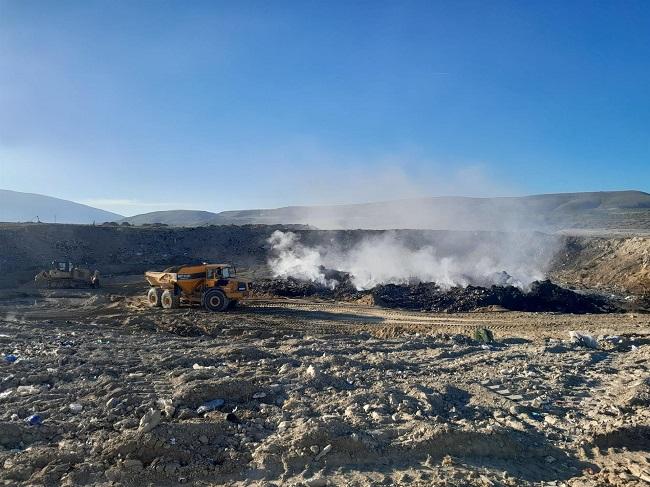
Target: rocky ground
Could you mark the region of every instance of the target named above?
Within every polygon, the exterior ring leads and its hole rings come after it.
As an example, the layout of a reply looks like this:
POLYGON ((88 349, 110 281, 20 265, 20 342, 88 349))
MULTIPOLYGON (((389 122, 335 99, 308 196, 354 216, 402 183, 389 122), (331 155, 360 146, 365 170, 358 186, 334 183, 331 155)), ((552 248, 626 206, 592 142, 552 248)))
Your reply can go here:
POLYGON ((0 305, 0 462, 3 485, 396 485, 626 485, 650 484, 650 315, 629 314, 580 314, 497 312, 443 314, 385 309, 363 304, 313 300, 260 299, 229 313, 211 314, 198 309, 152 310, 143 305, 141 284, 117 283, 99 292, 51 291, 5 293, 0 305), (495 343, 474 341, 474 330, 485 327, 494 333, 495 343), (576 330, 593 336, 598 342, 573 334, 576 330))

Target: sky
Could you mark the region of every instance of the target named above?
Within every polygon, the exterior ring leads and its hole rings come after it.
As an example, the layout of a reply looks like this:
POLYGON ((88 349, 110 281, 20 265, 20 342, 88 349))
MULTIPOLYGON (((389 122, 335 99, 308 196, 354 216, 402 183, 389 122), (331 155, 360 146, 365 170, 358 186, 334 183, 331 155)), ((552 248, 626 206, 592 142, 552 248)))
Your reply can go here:
POLYGON ((238 1, 0 0, 0 188, 71 199, 125 215, 178 208, 214 211, 307 204, 334 204, 441 195, 484 196, 629 189, 650 191, 650 1, 533 1, 238 1))

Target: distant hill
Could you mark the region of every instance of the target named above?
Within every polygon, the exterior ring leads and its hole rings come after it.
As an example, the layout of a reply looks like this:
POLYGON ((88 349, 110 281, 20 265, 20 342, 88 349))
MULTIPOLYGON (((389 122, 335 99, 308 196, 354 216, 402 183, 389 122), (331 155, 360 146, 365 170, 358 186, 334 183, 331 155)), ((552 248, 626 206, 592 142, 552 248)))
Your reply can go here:
POLYGON ((166 224, 172 226, 199 226, 209 224, 219 215, 215 213, 197 210, 170 210, 168 211, 159 211, 147 213, 125 218, 122 220, 134 225, 155 224, 153 223, 166 224))
POLYGON ((116 221, 122 219, 122 215, 117 214, 70 201, 38 194, 18 192, 7 190, 0 190, 0 222, 20 222, 37 221, 37 217, 41 222, 74 223, 83 224, 100 223, 108 221, 116 221))
POLYGON ((480 230, 532 229, 545 230, 584 229, 650 229, 650 194, 638 191, 613 191, 574 193, 548 194, 519 197, 471 198, 467 197, 435 197, 346 205, 324 206, 296 206, 273 209, 226 211, 219 213, 185 210, 153 212, 126 218, 127 222, 137 224, 164 223, 173 226, 194 226, 214 224, 303 224, 325 229, 351 229, 358 228, 373 229, 402 228, 425 229, 480 230))

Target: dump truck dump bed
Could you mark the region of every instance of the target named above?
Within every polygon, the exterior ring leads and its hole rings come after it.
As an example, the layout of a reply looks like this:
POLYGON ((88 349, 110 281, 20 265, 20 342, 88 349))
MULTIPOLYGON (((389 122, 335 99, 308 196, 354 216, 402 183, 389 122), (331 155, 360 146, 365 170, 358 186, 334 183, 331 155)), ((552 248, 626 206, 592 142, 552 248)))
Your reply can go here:
POLYGON ((145 273, 145 277, 149 284, 154 287, 160 287, 164 288, 173 287, 173 285, 177 280, 177 273, 171 272, 161 272, 149 271, 145 273))

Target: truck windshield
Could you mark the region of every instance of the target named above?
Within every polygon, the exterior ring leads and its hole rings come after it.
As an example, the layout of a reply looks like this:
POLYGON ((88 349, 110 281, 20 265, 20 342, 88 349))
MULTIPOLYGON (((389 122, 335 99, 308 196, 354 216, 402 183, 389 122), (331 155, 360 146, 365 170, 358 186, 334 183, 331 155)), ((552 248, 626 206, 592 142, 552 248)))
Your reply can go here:
POLYGON ((227 268, 222 268, 221 273, 222 277, 224 278, 228 278, 233 276, 234 274, 231 268, 229 268, 225 267, 227 268))

